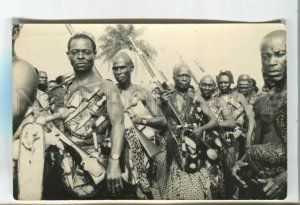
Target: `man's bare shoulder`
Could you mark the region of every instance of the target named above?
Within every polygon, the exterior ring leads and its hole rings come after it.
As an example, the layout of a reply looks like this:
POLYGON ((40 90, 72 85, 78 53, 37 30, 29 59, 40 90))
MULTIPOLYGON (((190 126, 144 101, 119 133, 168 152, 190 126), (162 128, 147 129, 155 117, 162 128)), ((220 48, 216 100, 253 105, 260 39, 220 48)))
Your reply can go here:
POLYGON ((21 88, 24 89, 32 88, 34 90, 37 85, 38 79, 37 70, 28 62, 27 61, 18 59, 13 61, 13 79, 14 87, 17 89, 21 88))
POLYGON ((28 62, 24 60, 20 59, 17 59, 13 60, 13 69, 17 71, 20 69, 23 69, 27 71, 34 72, 36 73, 37 72, 35 68, 28 62))
POLYGON ((215 96, 214 98, 213 96, 213 99, 216 104, 216 105, 220 107, 225 106, 226 103, 225 102, 223 98, 215 96))
POLYGON ((112 93, 120 93, 119 89, 117 87, 113 82, 103 79, 99 79, 99 85, 101 90, 107 94, 112 93))
POLYGON ((202 103, 206 104, 206 102, 200 93, 194 93, 196 94, 191 94, 191 97, 193 97, 193 99, 197 99, 197 100, 200 104, 204 104, 202 103))

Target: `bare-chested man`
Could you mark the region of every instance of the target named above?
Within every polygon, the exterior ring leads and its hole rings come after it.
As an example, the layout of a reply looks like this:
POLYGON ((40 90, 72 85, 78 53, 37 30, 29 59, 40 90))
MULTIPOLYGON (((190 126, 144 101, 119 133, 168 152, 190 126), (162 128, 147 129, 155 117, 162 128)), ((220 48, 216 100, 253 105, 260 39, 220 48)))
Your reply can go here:
POLYGON ((15 43, 20 33, 20 25, 14 23, 12 33, 13 63, 12 61, 13 69, 13 94, 12 92, 13 98, 13 132, 14 134, 23 120, 26 113, 28 109, 28 107, 32 105, 36 97, 38 81, 37 72, 31 64, 26 61, 19 58, 15 52, 15 43))
MULTIPOLYGON (((168 136, 167 160, 169 172, 166 190, 163 199, 192 199, 196 200, 205 199, 211 199, 210 181, 207 170, 205 167, 205 161, 210 154, 202 140, 205 132, 217 125, 217 120, 214 115, 210 110, 207 104, 200 94, 195 94, 193 95, 188 91, 191 80, 191 72, 189 66, 185 64, 176 64, 173 69, 173 76, 175 87, 175 91, 165 91, 162 96, 162 109, 167 119, 169 127, 173 135, 168 136), (182 130, 182 126, 186 126, 188 124, 193 124, 194 128, 182 130), (181 122, 177 118, 172 110, 171 106, 174 108, 181 122)), ((211 157, 215 159, 213 155, 211 157)))
MULTIPOLYGON (((199 86, 202 96, 215 116, 218 120, 218 128, 217 126, 215 132, 219 135, 217 139, 221 140, 217 146, 220 149, 217 151, 225 152, 219 155, 224 156, 222 159, 218 159, 218 163, 213 163, 211 162, 208 166, 210 173, 212 184, 211 188, 215 195, 215 198, 220 199, 224 198, 225 194, 224 185, 224 173, 225 175, 225 183, 230 183, 229 177, 227 177, 231 175, 230 159, 231 159, 228 153, 230 153, 230 149, 234 149, 234 142, 231 142, 231 138, 226 136, 229 136, 227 132, 232 131, 236 124, 231 113, 228 109, 227 105, 223 99, 213 95, 216 88, 216 84, 213 78, 209 75, 205 75, 200 81, 199 86)), ((211 144, 216 145, 216 139, 212 138, 211 144)))
MULTIPOLYGON (((145 133, 149 139, 150 144, 152 139, 155 143, 155 138, 166 129, 167 125, 166 119, 149 91, 145 88, 131 83, 131 74, 133 69, 137 69, 135 60, 137 59, 137 54, 127 49, 123 49, 116 54, 113 60, 113 67, 112 67, 115 78, 118 83, 117 85, 120 90, 122 100, 124 105, 125 111, 131 113, 131 120, 134 126, 146 126, 148 130, 148 135, 145 133), (148 128, 154 128, 151 130, 148 128)), ((143 150, 139 143, 134 144, 134 140, 139 140, 130 130, 130 125, 127 129, 127 122, 125 118, 125 134, 131 154, 128 154, 131 158, 126 157, 125 161, 132 161, 135 169, 129 172, 137 172, 137 174, 131 173, 124 177, 125 181, 133 184, 138 180, 138 187, 145 196, 146 199, 153 199, 149 183, 146 176, 147 170, 146 166, 144 163, 144 157, 143 150), (138 179, 134 180, 127 179, 130 176, 137 176, 138 179)), ((127 195, 135 190, 129 187, 125 190, 124 190, 127 195)), ((156 165, 158 169, 163 168, 158 162, 156 165)))
MULTIPOLYGON (((123 145, 124 131, 123 114, 124 112, 120 97, 119 91, 113 83, 102 79, 98 77, 93 69, 96 52, 96 45, 92 36, 86 33, 78 33, 71 37, 68 43, 68 49, 67 54, 75 74, 75 78, 67 86, 67 92, 66 96, 65 107, 58 110, 58 112, 44 118, 38 118, 35 122, 43 124, 50 120, 59 119, 64 119, 65 133, 69 133, 71 140, 81 149, 90 155, 89 159, 94 161, 98 160, 106 166, 106 176, 107 187, 113 196, 117 196, 123 187, 119 160, 123 145), (111 150, 107 159, 103 156, 108 153, 99 153, 100 142, 104 140, 107 136, 111 138, 111 150), (103 119, 101 124, 96 123, 99 119, 103 119), (104 96, 107 102, 103 101, 104 96), (93 158, 96 152, 97 157, 93 158)), ((69 173, 64 173, 64 185, 71 194, 71 198, 103 198, 109 199, 113 197, 105 191, 104 186, 106 186, 102 183, 91 180, 95 175, 88 175, 86 171, 94 168, 93 163, 86 163, 72 152, 67 149, 71 155, 70 159, 72 166, 73 183, 66 179, 69 173)), ((99 169, 94 171, 98 173, 99 169)))
POLYGON ((230 71, 223 71, 225 72, 220 72, 218 76, 217 77, 217 81, 220 92, 219 96, 224 100, 227 105, 229 110, 232 114, 234 118, 234 119, 240 127, 245 129, 244 133, 246 138, 246 143, 244 144, 240 144, 240 155, 241 157, 244 153, 245 149, 249 148, 251 146, 252 142, 254 126, 255 126, 253 111, 246 98, 242 94, 235 92, 231 89, 231 85, 233 82, 233 77, 230 71))
POLYGON ((263 39, 260 46, 261 58, 263 68, 263 72, 274 85, 274 87, 262 97, 258 99, 254 106, 256 124, 255 135, 255 145, 250 148, 248 153, 245 157, 244 161, 239 161, 236 165, 233 173, 242 184, 248 187, 245 198, 256 199, 283 199, 286 197, 287 189, 287 154, 286 150, 287 146, 287 79, 286 46, 286 32, 282 30, 276 30, 266 35, 263 39), (240 177, 235 174, 245 165, 248 170, 247 177, 242 182, 240 177))

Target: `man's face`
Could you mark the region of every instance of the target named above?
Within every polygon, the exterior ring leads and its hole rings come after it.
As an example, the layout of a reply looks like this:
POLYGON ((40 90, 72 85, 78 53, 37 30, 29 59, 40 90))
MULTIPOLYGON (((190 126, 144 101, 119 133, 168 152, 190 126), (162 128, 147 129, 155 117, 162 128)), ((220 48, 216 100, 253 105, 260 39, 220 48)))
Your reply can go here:
POLYGON ((47 85, 48 79, 47 74, 44 72, 40 72, 38 73, 39 81, 39 85, 47 85))
POLYGON ((123 56, 119 56, 115 58, 113 62, 113 71, 115 78, 119 84, 121 84, 129 81, 130 79, 131 72, 133 68, 132 62, 131 64, 129 57, 128 59, 123 56))
POLYGON ((51 82, 48 83, 48 90, 50 90, 58 85, 56 82, 51 81, 51 82))
POLYGON ((87 39, 83 38, 78 38, 80 39, 73 39, 70 44, 70 49, 67 53, 72 66, 75 72, 85 72, 92 69, 92 68, 94 64, 95 52, 94 54, 93 49, 91 41, 87 39))
POLYGON ((201 92, 202 96, 209 97, 213 94, 215 86, 214 85, 213 79, 209 78, 205 78, 201 80, 200 85, 199 87, 201 92))
POLYGON ((227 93, 230 89, 230 85, 231 85, 229 76, 225 75, 221 75, 219 78, 218 82, 218 86, 222 94, 223 93, 227 93))
POLYGON ((237 88, 238 88, 238 92, 244 95, 244 96, 248 96, 249 95, 251 90, 252 90, 252 88, 250 84, 250 81, 248 80, 242 80, 238 81, 238 85, 237 88))
POLYGON ((175 75, 173 78, 174 80, 174 82, 177 88, 185 90, 189 90, 188 89, 190 85, 191 80, 191 76, 190 72, 188 68, 182 67, 175 75))
POLYGON ((261 58, 264 72, 272 82, 276 82, 275 83, 280 81, 286 77, 286 64, 287 66, 286 59, 286 42, 284 37, 272 37, 274 38, 269 38, 264 41, 261 48, 261 58))

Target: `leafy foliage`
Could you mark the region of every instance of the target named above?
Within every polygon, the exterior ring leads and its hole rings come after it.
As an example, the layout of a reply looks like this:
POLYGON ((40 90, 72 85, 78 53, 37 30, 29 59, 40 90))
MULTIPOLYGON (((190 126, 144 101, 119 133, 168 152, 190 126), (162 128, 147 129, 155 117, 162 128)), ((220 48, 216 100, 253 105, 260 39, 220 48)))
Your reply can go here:
POLYGON ((99 48, 100 52, 98 56, 97 57, 101 59, 102 57, 105 63, 106 62, 110 62, 118 51, 122 49, 133 49, 133 47, 129 39, 130 35, 139 48, 143 51, 146 56, 147 57, 152 60, 157 56, 157 52, 155 48, 151 46, 148 42, 144 40, 138 39, 143 33, 144 32, 144 28, 139 29, 135 29, 135 27, 131 24, 128 25, 124 24, 119 24, 115 26, 107 26, 105 30, 105 32, 98 40, 100 44, 99 48))

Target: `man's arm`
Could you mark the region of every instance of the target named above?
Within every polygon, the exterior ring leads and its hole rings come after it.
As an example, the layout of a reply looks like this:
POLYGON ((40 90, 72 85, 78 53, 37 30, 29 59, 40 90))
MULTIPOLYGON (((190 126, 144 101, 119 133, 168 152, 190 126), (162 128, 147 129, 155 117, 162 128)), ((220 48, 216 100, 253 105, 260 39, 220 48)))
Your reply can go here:
POLYGON ((23 120, 28 108, 28 107, 32 105, 36 97, 37 91, 38 78, 36 70, 35 70, 31 64, 23 60, 14 60, 13 63, 13 93, 12 91, 13 99, 13 132, 15 133, 18 128, 23 120))
POLYGON ((252 137, 255 125, 254 116, 253 108, 249 104, 245 97, 241 94, 238 94, 238 100, 244 108, 246 115, 246 116, 248 120, 248 128, 246 138, 246 144, 245 148, 247 149, 248 148, 252 145, 252 137))
POLYGON ((217 120, 216 118, 208 106, 205 100, 204 100, 200 94, 199 95, 197 94, 196 98, 197 100, 195 101, 199 102, 201 109, 203 113, 203 114, 207 116, 209 121, 207 123, 200 127, 196 127, 194 130, 194 132, 199 133, 208 129, 210 129, 216 126, 217 126, 217 120))
POLYGON ((118 159, 121 154, 123 146, 124 132, 125 131, 124 124, 124 109, 120 99, 120 95, 116 87, 110 86, 106 89, 107 103, 107 108, 108 116, 110 120, 112 126, 111 133, 111 154, 108 163, 106 178, 107 178, 108 189, 113 193, 113 195, 120 191, 118 188, 123 188, 120 166, 119 159, 118 159))
MULTIPOLYGON (((147 118, 147 122, 146 126, 152 127, 152 128, 161 130, 166 128, 167 126, 167 122, 161 110, 158 106, 154 99, 149 91, 145 89, 142 89, 138 91, 143 93, 141 93, 143 95, 143 99, 146 103, 146 105, 150 112, 152 116, 152 118, 147 118)), ((138 116, 133 119, 132 120, 134 124, 143 124, 142 121, 144 119, 139 116, 138 116)))
POLYGON ((236 122, 235 122, 231 113, 228 109, 228 108, 225 102, 222 98, 218 98, 219 107, 223 108, 222 109, 222 114, 224 119, 221 123, 220 121, 219 124, 221 127, 230 128, 234 128, 236 126, 236 122))

